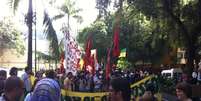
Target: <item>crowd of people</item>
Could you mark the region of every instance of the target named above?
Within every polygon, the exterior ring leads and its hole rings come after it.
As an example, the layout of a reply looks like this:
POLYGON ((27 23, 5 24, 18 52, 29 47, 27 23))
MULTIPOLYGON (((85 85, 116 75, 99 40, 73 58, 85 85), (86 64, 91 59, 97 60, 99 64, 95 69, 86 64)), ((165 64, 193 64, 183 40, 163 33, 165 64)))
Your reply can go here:
POLYGON ((57 81, 50 77, 53 75, 47 74, 46 77, 40 78, 35 77, 31 70, 29 68, 25 68, 25 70, 24 74, 20 77, 18 77, 18 70, 16 67, 12 67, 14 68, 11 68, 9 74, 11 76, 7 77, 7 72, 4 70, 0 70, 0 92, 1 94, 0 101, 60 101, 60 97, 61 89, 57 81))
MULTIPOLYGON (((66 73, 62 74, 59 74, 59 70, 38 71, 35 75, 30 69, 26 67, 24 74, 20 77, 18 77, 18 69, 15 67, 11 68, 9 73, 10 77, 7 77, 7 72, 3 70, 0 70, 0 95, 1 93, 0 101, 61 101, 62 97, 61 96, 61 89, 64 89, 68 91, 89 92, 102 92, 104 91, 111 92, 109 98, 108 96, 108 101, 131 101, 131 90, 130 85, 142 79, 151 74, 150 72, 141 70, 137 71, 127 70, 122 71, 121 69, 115 69, 111 72, 109 81, 105 77, 105 73, 102 69, 98 69, 94 74, 87 71, 80 71, 76 73, 76 75, 71 72, 66 73)), ((179 83, 176 87, 176 94, 181 101, 191 101, 190 96, 191 98, 191 89, 189 85, 185 82, 183 83, 179 83)), ((143 95, 141 96, 140 101, 158 101, 154 95, 154 88, 150 84, 146 89, 143 95)))
MULTIPOLYGON (((67 75, 61 76, 60 77, 61 79, 60 83, 64 89, 70 90, 71 91, 88 92, 94 92, 107 91, 108 89, 108 81, 110 81, 105 78, 106 76, 102 69, 98 70, 93 74, 87 71, 81 71, 76 74, 78 75, 73 75, 70 71, 67 75), (63 81, 62 79, 63 77, 63 81)), ((122 71, 119 69, 117 69, 113 71, 110 76, 110 79, 116 77, 122 77, 128 79, 131 84, 144 78, 144 77, 149 75, 149 73, 148 72, 138 71, 122 71)))
MULTIPOLYGON (((12 67, 14 68, 11 68, 9 73, 10 77, 7 77, 7 72, 4 70, 0 70, 0 92, 1 96, 0 101, 19 101, 21 97, 25 101, 38 101, 38 100, 35 99, 43 99, 39 101, 59 101, 60 100, 56 100, 56 96, 61 99, 60 94, 60 90, 63 89, 70 91, 89 92, 96 92, 109 91, 111 87, 110 86, 112 79, 117 78, 121 78, 126 80, 130 84, 144 78, 144 77, 149 75, 148 71, 142 72, 144 71, 123 71, 120 69, 116 69, 112 71, 110 76, 110 80, 106 80, 104 71, 100 69, 98 70, 93 74, 87 71, 80 71, 75 74, 74 76, 72 72, 65 73, 63 74, 59 74, 58 70, 49 70, 45 71, 41 70, 34 74, 30 69, 26 67, 24 71, 24 74, 20 77, 18 77, 18 70, 16 67, 12 67), (46 99, 53 99, 55 100, 45 100, 46 99), (54 95, 57 94, 55 97, 53 96, 51 95, 54 95), (41 97, 37 97, 40 95, 41 93, 41 97)), ((122 88, 121 85, 120 88, 122 88)))

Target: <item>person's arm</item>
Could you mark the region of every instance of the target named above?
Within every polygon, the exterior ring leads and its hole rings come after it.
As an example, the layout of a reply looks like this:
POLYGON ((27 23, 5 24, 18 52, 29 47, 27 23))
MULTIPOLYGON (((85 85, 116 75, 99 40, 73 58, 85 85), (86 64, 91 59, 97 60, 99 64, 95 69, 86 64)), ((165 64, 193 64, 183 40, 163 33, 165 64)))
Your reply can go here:
POLYGON ((30 101, 31 100, 31 96, 29 92, 24 99, 24 101, 30 101))

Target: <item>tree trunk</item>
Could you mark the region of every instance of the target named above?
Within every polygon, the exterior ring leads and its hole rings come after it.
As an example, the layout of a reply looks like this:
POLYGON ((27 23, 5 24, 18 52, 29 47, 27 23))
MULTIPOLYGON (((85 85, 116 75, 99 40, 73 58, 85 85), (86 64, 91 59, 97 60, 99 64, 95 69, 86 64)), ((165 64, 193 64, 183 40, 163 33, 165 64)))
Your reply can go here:
POLYGON ((27 22, 29 35, 28 33, 28 54, 27 65, 30 70, 32 70, 32 27, 33 17, 32 4, 32 0, 29 0, 28 16, 28 21, 27 22))
POLYGON ((184 72, 188 74, 190 76, 191 76, 194 66, 195 52, 196 51, 195 48, 194 43, 189 43, 191 44, 188 44, 186 51, 187 61, 186 65, 185 70, 184 72))

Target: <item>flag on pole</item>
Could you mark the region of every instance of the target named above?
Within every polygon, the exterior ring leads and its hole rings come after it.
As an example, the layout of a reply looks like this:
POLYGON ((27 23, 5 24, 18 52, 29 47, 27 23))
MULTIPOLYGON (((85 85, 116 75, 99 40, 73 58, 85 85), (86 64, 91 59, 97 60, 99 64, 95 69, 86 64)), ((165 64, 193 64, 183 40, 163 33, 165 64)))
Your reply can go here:
POLYGON ((62 52, 60 58, 60 73, 64 73, 65 69, 64 71, 64 52, 62 52))
POLYGON ((113 43, 113 57, 118 57, 120 55, 119 42, 119 38, 120 28, 118 24, 117 24, 114 29, 113 43))
POLYGON ((126 57, 127 53, 126 55, 127 51, 126 53, 126 48, 125 48, 121 50, 119 57, 126 57))
POLYGON ((90 59, 91 61, 91 54, 92 42, 91 37, 89 37, 86 44, 85 49, 84 63, 84 68, 85 70, 87 66, 91 64, 90 59))
POLYGON ((110 65, 111 67, 110 62, 110 51, 111 53, 110 48, 108 48, 107 52, 108 50, 107 58, 106 71, 106 80, 109 80, 110 72, 110 65))
POLYGON ((74 74, 76 73, 78 68, 76 67, 79 65, 77 65, 81 55, 81 51, 78 49, 78 45, 74 38, 71 36, 70 35, 68 28, 63 28, 63 32, 65 37, 64 36, 64 41, 65 57, 65 63, 64 67, 65 67, 67 72, 72 72, 74 74))
POLYGON ((95 63, 94 58, 95 58, 93 54, 90 58, 90 65, 92 68, 91 72, 94 76, 95 72, 95 63))

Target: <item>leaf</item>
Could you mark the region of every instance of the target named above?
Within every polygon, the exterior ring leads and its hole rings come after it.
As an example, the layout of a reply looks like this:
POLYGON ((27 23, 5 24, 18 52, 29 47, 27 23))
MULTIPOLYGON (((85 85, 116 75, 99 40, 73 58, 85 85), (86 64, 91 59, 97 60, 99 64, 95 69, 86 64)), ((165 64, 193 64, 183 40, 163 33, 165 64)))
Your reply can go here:
POLYGON ((8 0, 8 5, 10 6, 10 10, 11 8, 14 14, 15 14, 16 11, 18 7, 20 0, 8 0))
POLYGON ((49 43, 50 41, 49 49, 52 56, 53 57, 57 60, 59 59, 59 54, 60 56, 59 52, 59 48, 57 35, 55 30, 52 24, 52 20, 49 16, 47 12, 45 10, 44 14, 44 18, 43 22, 44 28, 44 33, 47 40, 48 38, 49 43))
POLYGON ((57 20, 62 18, 66 15, 62 14, 60 14, 55 16, 51 19, 53 20, 57 20))

